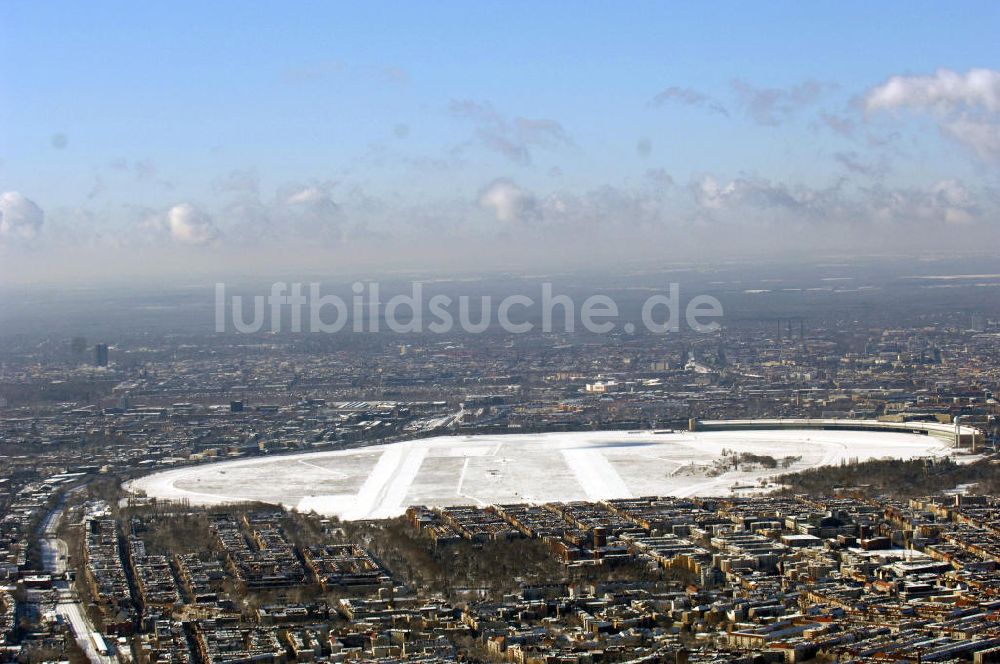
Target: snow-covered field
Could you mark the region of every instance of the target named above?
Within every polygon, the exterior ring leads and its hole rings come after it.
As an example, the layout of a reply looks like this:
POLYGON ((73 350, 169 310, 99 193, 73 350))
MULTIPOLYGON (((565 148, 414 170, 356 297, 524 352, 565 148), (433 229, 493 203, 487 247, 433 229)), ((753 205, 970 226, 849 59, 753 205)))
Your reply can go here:
POLYGON ((627 431, 439 437, 364 448, 227 461, 163 471, 134 480, 127 487, 157 498, 207 505, 254 500, 351 519, 382 518, 400 515, 410 505, 446 505, 587 500, 650 495, 722 495, 757 485, 778 474, 852 459, 901 458, 948 455, 952 450, 935 437, 905 433, 810 430, 790 430, 652 433, 627 431), (744 465, 733 471, 731 453, 766 455, 791 465, 774 469, 744 465))

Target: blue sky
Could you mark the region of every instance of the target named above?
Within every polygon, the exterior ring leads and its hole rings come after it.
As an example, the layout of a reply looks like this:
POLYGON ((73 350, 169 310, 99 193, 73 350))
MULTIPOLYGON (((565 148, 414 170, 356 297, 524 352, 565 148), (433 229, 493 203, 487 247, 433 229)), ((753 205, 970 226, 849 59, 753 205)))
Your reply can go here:
POLYGON ((725 235, 796 235, 802 246, 827 246, 817 226, 888 238, 914 219, 930 234, 932 223, 963 220, 969 237, 982 237, 994 220, 1000 138, 992 77, 969 74, 1000 69, 1000 4, 994 3, 483 3, 84 3, 6 1, 0 5, 0 181, 8 223, 0 238, 0 277, 45 279, 42 261, 72 252, 97 256, 72 265, 83 273, 121 264, 123 271, 172 269, 181 264, 233 267, 234 255, 251 253, 269 266, 282 267, 281 250, 306 247, 310 261, 352 258, 361 262, 421 265, 411 253, 479 252, 496 247, 496 261, 532 256, 529 247, 573 235, 581 260, 614 259, 627 245, 678 246, 665 238, 727 229, 725 235), (890 77, 901 77, 902 93, 881 104, 872 101, 890 77), (889 211, 883 202, 910 196, 889 211))

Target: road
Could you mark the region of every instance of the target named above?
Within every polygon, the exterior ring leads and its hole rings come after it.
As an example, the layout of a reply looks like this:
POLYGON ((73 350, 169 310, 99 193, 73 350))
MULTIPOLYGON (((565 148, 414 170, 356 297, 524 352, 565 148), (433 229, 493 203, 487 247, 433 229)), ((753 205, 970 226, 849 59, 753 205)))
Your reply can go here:
POLYGON ((48 515, 43 525, 41 545, 43 562, 46 571, 53 576, 53 587, 59 593, 55 609, 57 614, 70 626, 77 642, 92 664, 114 664, 118 661, 113 657, 100 655, 89 635, 96 630, 88 616, 78 596, 71 588, 67 581, 55 577, 65 574, 67 563, 68 547, 65 541, 57 537, 56 531, 64 510, 63 504, 59 503, 48 515))
POLYGON ((43 538, 41 542, 42 559, 45 570, 54 576, 65 574, 67 565, 68 547, 64 541, 56 537, 56 530, 63 511, 60 505, 50 513, 43 525, 43 538))

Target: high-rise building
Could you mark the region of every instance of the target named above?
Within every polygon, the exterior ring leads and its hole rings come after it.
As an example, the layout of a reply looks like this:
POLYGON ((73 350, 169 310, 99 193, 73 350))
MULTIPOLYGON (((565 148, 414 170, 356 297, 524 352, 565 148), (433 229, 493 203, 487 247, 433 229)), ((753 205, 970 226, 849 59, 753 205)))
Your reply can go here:
POLYGON ((107 367, 109 363, 109 348, 107 344, 100 343, 95 345, 95 364, 100 367, 107 367))

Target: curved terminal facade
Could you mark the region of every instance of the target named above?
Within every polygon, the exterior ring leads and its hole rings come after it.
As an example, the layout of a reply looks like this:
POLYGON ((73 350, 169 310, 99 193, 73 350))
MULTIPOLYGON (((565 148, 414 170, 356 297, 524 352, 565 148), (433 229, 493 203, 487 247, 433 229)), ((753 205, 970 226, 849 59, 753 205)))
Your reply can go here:
POLYGON ((941 427, 852 422, 847 427, 820 420, 798 421, 780 420, 767 423, 758 421, 696 422, 695 431, 618 431, 435 437, 377 446, 301 454, 229 460, 165 470, 131 481, 128 488, 152 497, 204 505, 258 501, 350 519, 386 518, 401 515, 409 505, 437 506, 559 502, 659 495, 722 495, 767 489, 778 475, 814 467, 877 458, 941 457, 953 453, 953 442, 941 427))
POLYGON ((977 428, 966 425, 935 422, 921 422, 917 421, 901 422, 874 420, 860 420, 827 418, 823 419, 799 419, 705 420, 692 419, 689 423, 689 431, 783 430, 794 429, 800 430, 813 429, 837 431, 878 431, 908 433, 933 436, 957 447, 968 447, 973 449, 983 442, 983 435, 977 428))

